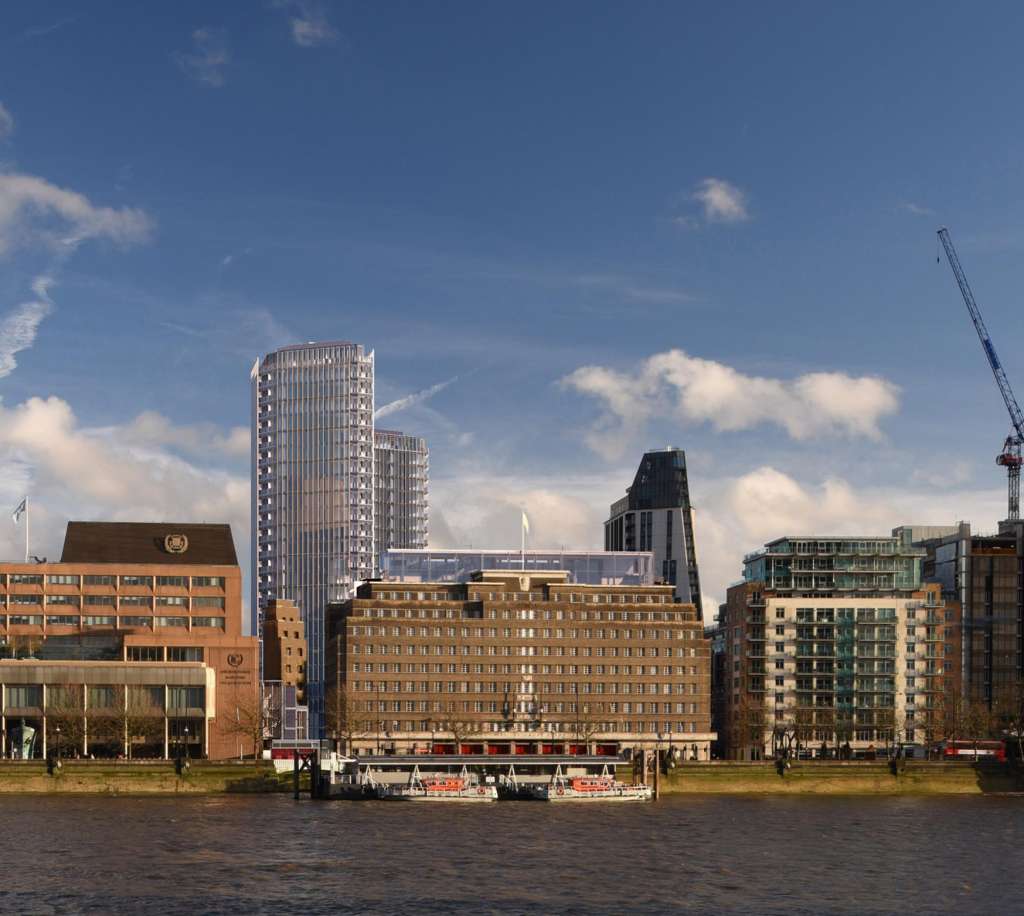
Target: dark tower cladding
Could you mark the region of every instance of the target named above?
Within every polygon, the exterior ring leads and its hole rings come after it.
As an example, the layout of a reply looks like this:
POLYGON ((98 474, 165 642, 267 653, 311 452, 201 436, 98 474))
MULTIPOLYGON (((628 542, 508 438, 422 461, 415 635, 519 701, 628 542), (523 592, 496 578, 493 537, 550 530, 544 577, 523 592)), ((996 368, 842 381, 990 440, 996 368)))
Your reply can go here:
POLYGON ((657 580, 673 585, 679 601, 693 604, 702 612, 701 592, 694 539, 693 511, 690 500, 685 452, 677 447, 645 452, 633 482, 625 496, 612 504, 604 529, 606 550, 629 551, 651 551, 654 555, 654 575, 657 580))

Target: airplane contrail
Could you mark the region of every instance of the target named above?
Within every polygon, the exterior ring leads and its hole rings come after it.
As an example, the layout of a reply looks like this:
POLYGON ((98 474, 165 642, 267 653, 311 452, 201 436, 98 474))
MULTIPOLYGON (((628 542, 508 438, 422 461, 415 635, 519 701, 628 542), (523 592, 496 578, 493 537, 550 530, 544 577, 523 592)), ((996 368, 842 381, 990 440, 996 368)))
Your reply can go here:
POLYGON ((422 403, 453 383, 458 380, 458 376, 452 378, 388 403, 376 409, 374 413, 374 419, 377 420, 415 405, 422 403))

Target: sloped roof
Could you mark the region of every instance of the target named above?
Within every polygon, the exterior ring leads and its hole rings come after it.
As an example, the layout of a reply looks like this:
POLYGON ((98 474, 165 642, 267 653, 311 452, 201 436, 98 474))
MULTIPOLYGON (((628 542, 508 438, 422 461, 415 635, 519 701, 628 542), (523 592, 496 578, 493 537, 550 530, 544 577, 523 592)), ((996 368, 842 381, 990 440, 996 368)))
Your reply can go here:
POLYGON ((113 563, 238 566, 238 562, 230 526, 225 524, 104 522, 69 521, 60 562, 73 563, 113 563), (184 535, 188 545, 183 552, 169 552, 166 546, 167 535, 184 535))

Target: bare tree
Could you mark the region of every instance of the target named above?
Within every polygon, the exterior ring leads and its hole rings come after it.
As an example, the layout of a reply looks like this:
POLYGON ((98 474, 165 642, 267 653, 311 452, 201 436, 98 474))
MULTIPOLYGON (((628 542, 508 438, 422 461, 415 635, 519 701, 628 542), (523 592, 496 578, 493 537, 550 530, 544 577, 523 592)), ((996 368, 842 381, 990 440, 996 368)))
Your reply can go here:
POLYGON ((84 687, 80 685, 49 685, 46 690, 46 719, 49 745, 50 749, 62 755, 68 755, 83 749, 86 732, 86 721, 84 701, 84 687))
POLYGON ((342 745, 340 749, 342 753, 350 754, 355 741, 374 731, 376 720, 372 718, 366 708, 366 702, 355 698, 344 685, 335 685, 327 691, 325 698, 325 725, 327 733, 335 737, 342 745))
POLYGON ((1013 684, 999 692, 995 698, 995 706, 994 715, 996 727, 1002 737, 1015 744, 1017 763, 1024 761, 1024 680, 1017 679, 1013 684))
POLYGON ((726 724, 726 754, 736 759, 743 759, 744 751, 751 751, 756 747, 759 751, 763 750, 767 726, 765 704, 759 696, 744 690, 740 692, 731 706, 728 720, 726 724))
POLYGON ((255 765, 257 769, 261 764, 262 752, 266 740, 279 729, 281 712, 280 705, 264 697, 248 693, 239 696, 238 691, 230 704, 226 721, 222 725, 223 731, 242 742, 241 753, 248 754, 251 747, 255 765))
POLYGON ((456 753, 461 753, 462 746, 465 740, 474 735, 479 734, 480 728, 479 723, 460 717, 454 712, 448 712, 437 722, 439 731, 450 733, 455 741, 456 753))
POLYGON ((585 746, 589 752, 591 742, 603 729, 603 723, 600 714, 591 703, 576 702, 571 725, 573 737, 585 746))

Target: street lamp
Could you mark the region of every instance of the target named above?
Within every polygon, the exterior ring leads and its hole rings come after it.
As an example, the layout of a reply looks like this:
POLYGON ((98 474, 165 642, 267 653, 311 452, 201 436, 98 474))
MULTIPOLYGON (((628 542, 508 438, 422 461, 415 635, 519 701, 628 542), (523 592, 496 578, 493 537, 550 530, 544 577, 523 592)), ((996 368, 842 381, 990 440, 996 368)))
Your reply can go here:
POLYGON ((61 742, 61 728, 59 725, 56 727, 57 743, 57 749, 56 753, 57 755, 57 759, 60 760, 61 742))
POLYGON ((184 752, 183 756, 188 757, 190 756, 189 743, 189 729, 187 725, 184 728, 184 752))

